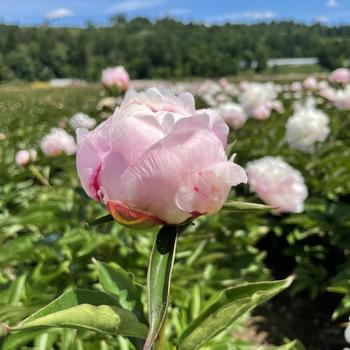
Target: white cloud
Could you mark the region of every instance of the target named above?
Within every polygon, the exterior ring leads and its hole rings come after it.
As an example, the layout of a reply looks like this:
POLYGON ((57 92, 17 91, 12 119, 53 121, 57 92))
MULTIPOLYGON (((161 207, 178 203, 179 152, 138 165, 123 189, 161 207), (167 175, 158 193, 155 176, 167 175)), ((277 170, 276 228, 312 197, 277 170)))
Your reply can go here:
POLYGON ((186 15, 191 13, 191 9, 187 8, 176 8, 165 11, 165 14, 171 16, 177 16, 186 15))
POLYGON ((327 7, 335 8, 338 7, 338 3, 337 0, 328 0, 326 4, 327 7))
POLYGON ((248 18, 249 19, 259 20, 272 19, 276 17, 278 15, 274 12, 270 11, 261 11, 263 12, 257 11, 248 11, 243 13, 244 17, 248 18))
POLYGON ((322 16, 317 16, 315 19, 316 22, 320 23, 324 23, 328 22, 329 18, 328 20, 328 17, 324 16, 320 15, 322 16))
POLYGON ((112 6, 107 10, 110 12, 123 12, 125 13, 134 11, 146 8, 153 7, 163 4, 165 2, 162 0, 126 0, 112 6))
POLYGON ((50 19, 55 19, 67 17, 75 15, 74 14, 72 10, 65 8, 57 8, 53 10, 46 13, 45 18, 50 19))
POLYGON ((243 12, 237 12, 229 13, 222 15, 212 17, 208 19, 211 22, 220 22, 225 21, 242 22, 252 20, 270 20, 277 17, 279 15, 278 14, 272 11, 247 11, 243 12))

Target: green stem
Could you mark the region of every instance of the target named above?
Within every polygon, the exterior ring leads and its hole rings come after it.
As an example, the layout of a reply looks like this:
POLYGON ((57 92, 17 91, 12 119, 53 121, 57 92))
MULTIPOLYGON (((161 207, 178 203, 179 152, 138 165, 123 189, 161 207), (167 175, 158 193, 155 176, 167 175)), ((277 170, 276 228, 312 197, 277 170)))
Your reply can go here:
POLYGON ((51 186, 48 181, 40 172, 37 168, 37 167, 33 165, 29 165, 28 169, 30 170, 30 171, 40 183, 46 187, 50 188, 51 186))
MULTIPOLYGON (((165 340, 161 330, 163 324, 166 316, 169 299, 171 276, 174 262, 177 239, 180 230, 178 225, 169 225, 161 228, 154 242, 150 258, 147 276, 148 308, 149 310, 149 332, 144 346, 144 350, 151 350, 157 339, 163 344, 165 340)), ((159 349, 164 349, 163 345, 160 345, 159 349)))

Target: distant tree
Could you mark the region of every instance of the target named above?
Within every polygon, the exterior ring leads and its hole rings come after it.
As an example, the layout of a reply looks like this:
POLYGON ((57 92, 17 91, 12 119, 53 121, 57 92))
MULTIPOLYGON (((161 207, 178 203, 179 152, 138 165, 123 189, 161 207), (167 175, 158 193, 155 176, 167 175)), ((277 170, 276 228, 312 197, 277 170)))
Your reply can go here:
POLYGON ((266 49, 262 47, 260 47, 257 52, 256 57, 257 66, 256 71, 259 72, 263 72, 267 67, 268 54, 266 49))
POLYGON ((147 18, 139 17, 128 20, 124 15, 118 14, 111 18, 109 27, 98 27, 88 22, 85 28, 60 28, 47 26, 37 27, 22 27, 11 25, 0 24, 0 80, 18 79, 27 80, 46 79, 71 76, 93 80, 99 80, 102 68, 120 64, 125 65, 132 78, 149 78, 153 77, 174 78, 193 76, 215 77, 235 74, 241 69, 250 69, 253 61, 257 61, 257 71, 262 73, 266 68, 268 58, 293 57, 319 57, 321 65, 329 69, 333 69, 346 63, 350 57, 350 26, 329 27, 318 23, 311 26, 290 22, 275 22, 250 25, 238 24, 231 24, 207 26, 199 23, 183 23, 170 18, 164 18, 152 22, 147 18))

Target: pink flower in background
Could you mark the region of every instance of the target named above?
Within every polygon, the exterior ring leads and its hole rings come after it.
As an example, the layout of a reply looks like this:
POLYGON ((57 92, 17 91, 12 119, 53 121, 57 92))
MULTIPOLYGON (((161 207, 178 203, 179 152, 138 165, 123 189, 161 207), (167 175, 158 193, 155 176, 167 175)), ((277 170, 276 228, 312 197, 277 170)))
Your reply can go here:
POLYGON ((315 77, 311 76, 307 78, 306 78, 303 83, 303 86, 305 90, 312 91, 316 90, 318 86, 317 79, 315 77))
POLYGON ((264 120, 270 117, 271 111, 271 105, 277 96, 277 87, 272 83, 261 83, 249 82, 246 88, 239 97, 240 104, 247 115, 255 119, 264 120))
POLYGON ((330 87, 325 87, 321 89, 320 88, 319 95, 322 97, 326 99, 331 102, 334 102, 336 98, 336 90, 330 87))
POLYGON ((37 158, 37 152, 33 149, 31 150, 21 150, 17 152, 15 157, 15 161, 18 166, 25 166, 29 164, 30 162, 34 162, 37 158))
POLYGON ((249 162, 247 165, 246 169, 248 176, 248 181, 251 191, 256 192, 259 197, 267 204, 276 208, 273 213, 279 213, 288 212, 299 213, 304 210, 304 202, 307 197, 308 193, 304 180, 300 172, 292 167, 279 157, 272 157, 268 156, 263 158, 249 162))
POLYGON ((69 121, 70 124, 73 129, 82 128, 90 129, 94 128, 96 124, 96 120, 84 113, 80 112, 76 113, 76 115, 75 113, 69 121))
POLYGON ((242 127, 245 123, 247 121, 247 117, 243 109, 239 104, 233 103, 225 103, 227 104, 222 104, 218 109, 218 111, 220 115, 224 120, 232 129, 236 130, 242 127))
POLYGON ((227 78, 222 77, 222 78, 219 79, 219 84, 222 88, 226 88, 229 84, 229 82, 227 78))
POLYGON ((302 89, 303 87, 301 82, 297 81, 296 81, 292 83, 291 86, 291 91, 295 92, 299 92, 303 90, 302 89))
POLYGON ((55 129, 51 129, 50 133, 44 136, 41 142, 40 146, 44 154, 48 156, 58 156, 63 152, 70 156, 76 152, 76 146, 74 138, 65 131, 65 130, 57 128, 53 128, 55 129))
POLYGON ((241 81, 239 84, 239 89, 243 91, 245 91, 249 86, 249 82, 247 81, 241 81))
POLYGON ((345 85, 346 84, 349 82, 350 82, 350 70, 345 68, 338 68, 330 74, 329 79, 332 83, 336 83, 345 85))
POLYGON ((339 89, 335 91, 334 103, 337 109, 342 110, 350 110, 350 85, 348 85, 343 89, 339 89))
POLYGON ((254 108, 251 113, 251 117, 258 120, 264 120, 268 119, 271 113, 271 109, 269 106, 265 105, 262 104, 254 108))
POLYGON ((153 88, 141 93, 129 92, 119 109, 108 119, 91 132, 79 130, 79 142, 77 156, 77 169, 82 185, 89 196, 105 203, 116 221, 127 226, 138 228, 150 227, 159 224, 177 224, 202 214, 210 214, 220 210, 232 187, 247 180, 245 171, 232 161, 228 160, 225 153, 228 131, 228 127, 218 115, 208 110, 196 111, 193 96, 187 93, 176 96, 167 91, 153 88))
POLYGON ((271 103, 271 108, 277 112, 281 114, 282 112, 283 114, 285 110, 283 105, 282 101, 278 100, 276 100, 271 103))
POLYGON ((123 92, 127 90, 129 85, 129 76, 124 67, 122 66, 116 66, 118 67, 111 68, 107 68, 102 71, 102 74, 101 81, 104 86, 109 87, 117 86, 123 92))

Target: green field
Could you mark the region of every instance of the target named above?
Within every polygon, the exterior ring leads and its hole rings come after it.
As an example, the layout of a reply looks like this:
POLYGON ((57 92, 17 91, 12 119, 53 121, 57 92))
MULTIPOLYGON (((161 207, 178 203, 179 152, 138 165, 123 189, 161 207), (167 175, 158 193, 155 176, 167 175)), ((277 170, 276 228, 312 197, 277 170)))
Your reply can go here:
MULTIPOLYGON (((324 101, 318 107, 329 115, 331 133, 325 142, 318 145, 313 154, 306 154, 289 148, 284 139, 286 121, 292 113, 292 100, 281 97, 285 106, 285 114, 274 113, 265 123, 250 119, 241 130, 231 133, 232 153, 237 153, 236 162, 244 167, 248 161, 268 155, 282 157, 303 174, 309 191, 304 213, 278 216, 266 213, 235 213, 222 211, 217 215, 199 218, 179 239, 171 293, 171 302, 166 331, 167 339, 176 339, 186 327, 205 307, 218 290, 241 283, 283 278, 294 273, 296 281, 279 300, 281 307, 291 307, 301 304, 314 310, 317 304, 322 315, 293 315, 292 309, 288 329, 281 327, 264 342, 264 346, 281 345, 284 341, 300 338, 307 350, 320 350, 335 349, 343 344, 342 325, 350 311, 350 114, 337 110, 324 101), (331 329, 333 336, 329 338, 325 329, 331 329)), ((129 230, 113 222, 91 227, 86 223, 106 214, 102 205, 89 199, 82 190, 76 173, 74 156, 45 157, 39 150, 40 140, 52 127, 56 127, 77 112, 84 112, 100 122, 110 113, 97 111, 96 105, 103 95, 103 91, 95 85, 82 88, 33 89, 25 85, 0 86, 0 131, 8 136, 0 144, 0 321, 14 325, 67 290, 75 287, 101 290, 103 284, 97 261, 113 263, 134 274, 137 282, 142 286, 146 286, 146 270, 155 230, 142 232, 129 230), (15 153, 22 148, 36 148, 39 154, 36 167, 49 180, 51 187, 46 189, 27 168, 19 168, 14 161, 15 153)), ((1 349, 135 349, 122 337, 113 338, 88 331, 53 328, 13 334, 0 338, 1 349)), ((201 349, 256 349, 258 341, 244 330, 245 318, 241 320, 201 349)), ((231 192, 232 199, 256 202, 261 202, 246 186, 240 185, 231 192)), ((287 349, 302 350, 301 345, 292 344, 287 349)), ((269 317, 260 310, 265 317, 265 327, 269 326, 269 317)), ((67 131, 73 133, 68 124, 67 131)), ((258 332, 255 326, 250 328, 258 332)))

